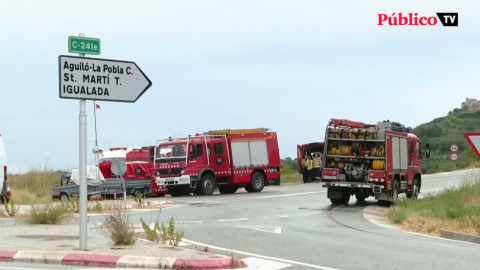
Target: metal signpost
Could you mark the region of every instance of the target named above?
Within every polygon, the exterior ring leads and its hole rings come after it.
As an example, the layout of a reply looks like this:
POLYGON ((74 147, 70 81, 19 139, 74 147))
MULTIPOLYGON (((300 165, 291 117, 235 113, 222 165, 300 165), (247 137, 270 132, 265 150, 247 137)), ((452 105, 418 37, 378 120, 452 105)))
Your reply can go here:
POLYGON ((455 168, 453 168, 455 171, 456 167, 456 161, 457 161, 459 157, 457 151, 458 153, 458 145, 454 144, 453 143, 450 147, 450 149, 451 153, 450 158, 453 162, 453 167, 455 168))
POLYGON ((69 37, 68 45, 69 52, 79 53, 79 57, 59 55, 59 97, 65 99, 75 99, 80 100, 79 125, 79 155, 80 199, 79 211, 80 231, 80 250, 86 250, 87 246, 87 181, 86 177, 87 171, 87 139, 86 100, 100 100, 118 102, 134 102, 145 92, 151 87, 152 83, 134 62, 112 60, 91 58, 85 58, 85 54, 100 54, 100 40, 93 38, 86 38, 82 33, 77 37, 69 37))

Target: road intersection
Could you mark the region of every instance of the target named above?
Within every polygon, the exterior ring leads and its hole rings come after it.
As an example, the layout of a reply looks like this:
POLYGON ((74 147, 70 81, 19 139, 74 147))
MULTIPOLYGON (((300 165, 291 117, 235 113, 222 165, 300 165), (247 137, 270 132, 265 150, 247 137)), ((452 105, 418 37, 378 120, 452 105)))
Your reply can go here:
MULTIPOLYGON (((353 198, 348 206, 332 206, 326 196, 326 191, 317 183, 277 187, 266 187, 263 192, 256 194, 247 193, 240 189, 236 194, 171 198, 176 206, 163 210, 159 220, 165 222, 173 216, 177 221, 177 228, 185 231, 185 240, 182 245, 200 249, 208 247, 211 251, 229 255, 235 253, 243 258, 259 258, 275 262, 283 263, 279 269, 323 269, 360 270, 375 267, 391 269, 392 264, 399 269, 475 269, 480 268, 478 257, 480 245, 436 239, 379 226, 365 219, 363 211, 366 207, 377 204, 371 197, 365 204, 357 204, 353 198)), ((424 193, 438 192, 444 188, 458 185, 463 177, 470 172, 464 171, 424 176, 422 186, 424 193)), ((157 214, 149 212, 132 213, 132 221, 143 219, 151 222, 155 221, 157 214)))

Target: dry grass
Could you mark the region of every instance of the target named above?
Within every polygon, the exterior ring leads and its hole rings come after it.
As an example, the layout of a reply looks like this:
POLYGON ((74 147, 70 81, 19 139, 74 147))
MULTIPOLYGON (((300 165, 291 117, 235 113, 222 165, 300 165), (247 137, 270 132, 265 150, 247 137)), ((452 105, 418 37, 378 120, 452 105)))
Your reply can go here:
POLYGON ((414 231, 438 236, 440 230, 447 230, 472 234, 480 236, 480 175, 470 173, 458 188, 450 188, 438 195, 434 196, 429 196, 423 199, 417 200, 399 200, 398 205, 386 211, 388 218, 392 223, 397 224, 406 229, 414 231))
POLYGON ((35 206, 32 205, 29 213, 25 220, 27 224, 58 224, 60 223, 69 217, 68 209, 64 205, 58 204, 45 204, 47 205, 35 206))
POLYGON ((106 220, 105 224, 110 234, 110 238, 115 245, 133 245, 137 240, 137 235, 134 230, 133 225, 131 224, 129 215, 119 210, 115 213, 110 215, 106 220))
POLYGON ((51 196, 51 192, 52 186, 60 181, 61 174, 56 172, 46 164, 45 166, 39 166, 38 168, 32 167, 23 174, 8 174, 8 183, 12 193, 12 198, 15 198, 15 202, 22 205, 33 204, 47 203, 52 201, 51 196))
POLYGON ((238 258, 236 255, 232 255, 231 258, 232 261, 231 268, 235 269, 236 268, 247 268, 248 266, 245 262, 238 258))
POLYGON ((302 175, 302 174, 297 173, 287 174, 283 174, 282 172, 281 179, 281 184, 290 183, 292 183, 303 182, 302 175))

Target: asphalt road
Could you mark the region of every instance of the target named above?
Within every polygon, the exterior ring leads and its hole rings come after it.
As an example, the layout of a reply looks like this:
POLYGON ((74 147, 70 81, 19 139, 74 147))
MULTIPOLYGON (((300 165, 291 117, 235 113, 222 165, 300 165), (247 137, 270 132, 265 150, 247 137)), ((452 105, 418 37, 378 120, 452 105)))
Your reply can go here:
MULTIPOLYGON (((241 258, 260 258, 267 261, 283 263, 273 267, 260 269, 336 269, 347 270, 398 269, 420 270, 429 269, 441 270, 462 269, 480 269, 480 245, 458 242, 412 234, 377 226, 366 220, 362 215, 363 207, 377 203, 371 197, 366 204, 357 205, 353 195, 348 206, 332 207, 326 196, 326 190, 319 184, 312 183, 289 186, 266 187, 262 193, 249 194, 241 190, 235 194, 173 198, 174 203, 179 206, 162 211, 160 220, 166 222, 172 215, 178 222, 177 228, 184 230, 187 241, 195 246, 208 246, 212 251, 231 255, 231 249, 239 253, 241 258)), ((446 187, 458 185, 467 172, 466 171, 423 176, 422 192, 437 192, 446 187)), ((148 221, 154 221, 156 214, 143 212, 132 214, 132 220, 139 223, 140 217, 148 221)))

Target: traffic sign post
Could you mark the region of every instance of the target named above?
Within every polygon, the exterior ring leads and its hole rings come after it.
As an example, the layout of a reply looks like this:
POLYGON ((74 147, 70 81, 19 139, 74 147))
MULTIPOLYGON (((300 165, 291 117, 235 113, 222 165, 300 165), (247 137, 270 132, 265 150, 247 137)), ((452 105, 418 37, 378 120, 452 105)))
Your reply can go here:
MULTIPOLYGON (((100 54, 100 39, 86 38, 82 33, 77 37, 69 37, 68 48, 69 52, 79 53, 79 57, 60 55, 58 59, 59 63, 59 97, 63 99, 78 99, 80 104, 79 119, 79 176, 80 180, 79 195, 80 199, 79 208, 79 222, 80 226, 79 231, 79 250, 87 250, 87 131, 86 100, 98 100, 120 102, 134 102, 144 93, 149 89, 152 83, 134 62, 89 58, 85 58, 85 54, 100 54)), ((117 172, 122 175, 127 168, 120 164, 116 164, 117 172)), ((124 180, 124 198, 126 199, 126 189, 124 180)))
POLYGON ((456 161, 458 158, 459 157, 457 151, 458 153, 458 145, 454 144, 453 143, 450 147, 450 149, 451 153, 450 158, 453 162, 453 167, 455 168, 453 168, 455 171, 456 167, 456 161))
POLYGON ((93 38, 89 38, 82 36, 71 36, 69 37, 68 38, 68 51, 71 53, 88 54, 95 55, 99 55, 101 51, 100 40, 101 39, 93 38))
MULTIPOLYGON (((79 193, 79 221, 80 225, 79 232, 79 240, 80 238, 79 249, 82 250, 87 250, 87 209, 88 205, 87 198, 87 134, 86 101, 85 99, 80 99, 79 124, 79 178, 80 182, 79 193)), ((84 58, 86 54, 80 53, 78 58, 84 58)), ((79 36, 84 37, 84 33, 80 33, 79 36)))
POLYGON ((139 67, 133 62, 106 59, 88 58, 60 55, 59 58, 59 94, 60 98, 69 99, 77 99, 96 100, 120 102, 134 102, 145 92, 149 89, 152 83, 139 67))
POLYGON ((451 153, 450 158, 453 162, 454 168, 455 171, 456 163, 457 159, 458 161, 458 154, 456 153, 451 153))

